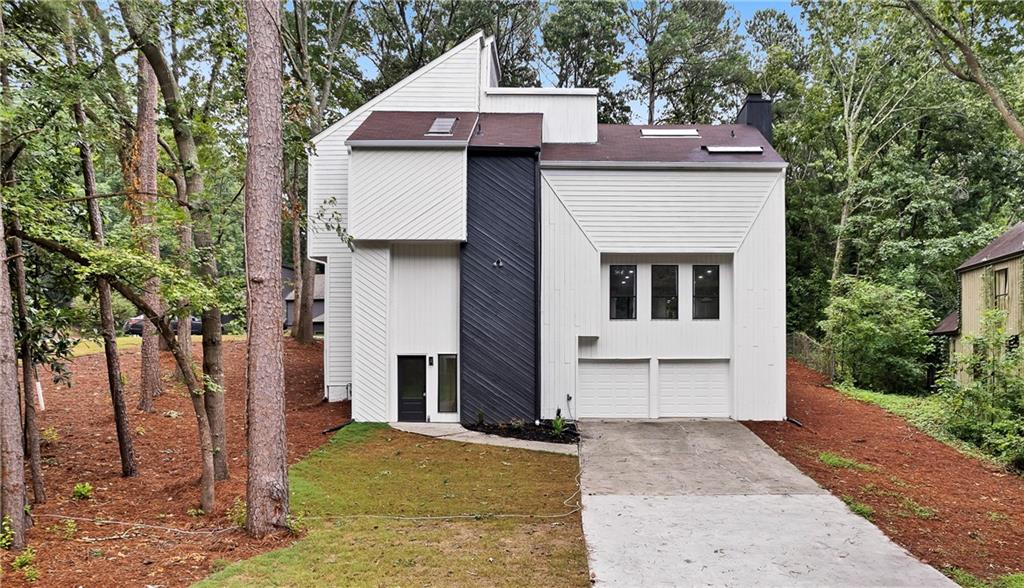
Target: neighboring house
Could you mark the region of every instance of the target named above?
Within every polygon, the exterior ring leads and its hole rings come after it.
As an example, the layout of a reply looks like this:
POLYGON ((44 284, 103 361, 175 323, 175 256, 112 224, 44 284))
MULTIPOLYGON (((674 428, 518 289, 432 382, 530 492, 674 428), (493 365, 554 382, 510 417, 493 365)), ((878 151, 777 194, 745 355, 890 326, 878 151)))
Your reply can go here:
POLYGON ((329 400, 352 399, 352 417, 364 421, 498 421, 593 417, 614 418, 705 417, 778 420, 786 417, 784 163, 759 130, 770 124, 770 103, 749 100, 740 125, 620 126, 597 124, 597 89, 501 88, 493 40, 478 33, 315 136, 309 172, 310 219, 342 217, 353 240, 351 247, 331 228, 310 221, 310 255, 326 265, 324 389, 329 400))
POLYGON ((1022 326, 1022 282, 1024 278, 1024 221, 1010 228, 960 265, 956 270, 960 293, 959 308, 951 312, 937 325, 931 334, 947 337, 948 353, 965 352, 964 337, 979 334, 982 316, 987 309, 996 308, 1006 310, 1008 314, 1006 333, 1019 342, 1022 326))
MULTIPOLYGON (((313 324, 313 330, 315 334, 324 334, 324 298, 325 278, 325 274, 315 274, 314 279, 313 324)), ((285 328, 290 329, 294 324, 296 307, 295 294, 295 289, 289 282, 286 286, 286 292, 284 296, 285 306, 285 328)))

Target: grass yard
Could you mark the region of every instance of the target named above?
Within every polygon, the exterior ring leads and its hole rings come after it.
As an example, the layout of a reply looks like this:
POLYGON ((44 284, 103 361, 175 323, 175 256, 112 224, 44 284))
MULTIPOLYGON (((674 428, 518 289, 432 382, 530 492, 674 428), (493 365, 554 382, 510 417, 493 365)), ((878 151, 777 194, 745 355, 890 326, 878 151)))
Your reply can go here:
POLYGON ((475 586, 480 585, 537 585, 588 586, 589 580, 576 484, 578 465, 576 457, 439 440, 392 430, 388 426, 357 423, 345 428, 291 469, 292 510, 306 529, 305 536, 290 546, 233 564, 202 581, 198 586, 407 585, 475 586))
MULTIPOLYGON (((96 353, 100 353, 104 350, 102 340, 85 339, 81 339, 75 346, 72 351, 73 357, 77 357, 96 353)), ((124 335, 116 338, 119 351, 133 350, 141 346, 142 338, 138 336, 124 335)), ((245 341, 245 335, 223 335, 222 340, 226 342, 231 341, 245 341)), ((193 335, 192 340, 194 343, 201 344, 202 338, 200 335, 193 335)))

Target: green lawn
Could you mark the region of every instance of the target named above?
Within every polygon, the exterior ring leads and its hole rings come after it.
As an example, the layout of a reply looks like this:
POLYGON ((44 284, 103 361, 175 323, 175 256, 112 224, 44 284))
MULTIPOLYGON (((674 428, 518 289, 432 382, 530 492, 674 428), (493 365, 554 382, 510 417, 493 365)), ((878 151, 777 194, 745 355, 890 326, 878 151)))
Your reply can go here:
POLYGON ((577 459, 570 456, 438 440, 400 432, 383 425, 357 424, 348 426, 291 469, 292 508, 309 532, 294 545, 231 565, 201 582, 198 586, 282 586, 534 585, 589 586, 586 554, 576 496, 577 459), (505 517, 501 514, 542 515, 505 517))
POLYGON ((907 395, 870 391, 846 385, 837 384, 836 389, 850 397, 874 405, 903 418, 909 423, 928 435, 953 447, 967 455, 994 463, 998 462, 973 445, 960 440, 950 434, 944 429, 941 399, 938 395, 907 395))
MULTIPOLYGON (((103 344, 102 340, 81 339, 75 346, 72 353, 74 357, 103 352, 103 344)), ((117 337, 118 350, 131 350, 141 346, 142 338, 137 336, 127 335, 117 337)), ((222 335, 223 341, 236 341, 245 340, 245 335, 222 335)), ((202 339, 200 335, 192 335, 193 342, 200 343, 202 339)))

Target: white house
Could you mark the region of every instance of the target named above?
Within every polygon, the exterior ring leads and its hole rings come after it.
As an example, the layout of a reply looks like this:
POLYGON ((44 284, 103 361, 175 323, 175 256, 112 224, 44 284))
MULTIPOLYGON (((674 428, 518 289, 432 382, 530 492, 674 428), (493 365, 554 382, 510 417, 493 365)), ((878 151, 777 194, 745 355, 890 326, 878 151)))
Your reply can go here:
POLYGON ((318 134, 310 164, 310 256, 326 265, 324 391, 330 401, 351 398, 355 420, 503 421, 554 417, 557 411, 569 418, 725 417, 734 419, 775 420, 785 418, 785 163, 769 145, 770 103, 749 101, 737 125, 636 126, 598 124, 596 89, 500 88, 493 40, 478 33, 318 134), (317 218, 342 218, 353 240, 351 246, 317 218))

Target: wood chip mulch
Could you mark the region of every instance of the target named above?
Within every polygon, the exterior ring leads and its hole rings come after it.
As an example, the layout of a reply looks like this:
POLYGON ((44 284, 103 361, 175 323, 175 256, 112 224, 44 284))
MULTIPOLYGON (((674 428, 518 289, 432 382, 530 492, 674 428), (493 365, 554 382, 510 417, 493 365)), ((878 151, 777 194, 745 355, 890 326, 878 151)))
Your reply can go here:
POLYGON ((880 408, 848 398, 827 385, 823 376, 791 360, 788 365, 788 415, 804 424, 803 428, 788 422, 745 422, 761 439, 836 496, 847 497, 873 508, 872 521, 896 542, 922 560, 939 569, 955 567, 987 579, 1024 570, 1024 478, 963 454, 908 424, 904 420, 880 408), (829 467, 818 459, 821 452, 832 452, 870 466, 871 470, 829 467))
MULTIPOLYGON (((46 411, 41 414, 41 429, 52 427, 60 439, 42 447, 47 503, 34 505, 35 523, 27 538, 34 551, 39 580, 29 585, 20 572, 11 571, 9 554, 5 555, 2 586, 186 586, 207 575, 213 568, 286 545, 296 538, 286 533, 255 541, 234 528, 226 513, 237 498, 244 499, 246 474, 245 441, 245 341, 224 342, 225 384, 229 433, 230 479, 217 483, 217 511, 198 517, 199 471, 195 417, 183 386, 175 380, 172 356, 163 353, 164 392, 157 400, 154 414, 137 412, 140 353, 136 350, 121 353, 139 476, 122 479, 103 353, 78 357, 71 366, 73 381, 71 388, 45 382, 46 411), (191 535, 148 527, 94 523, 97 518, 196 531, 191 535), (79 482, 91 484, 94 489, 90 500, 72 500, 72 489, 79 482), (79 517, 73 527, 52 515, 79 517)), ((287 443, 291 462, 295 462, 329 438, 321 432, 349 418, 349 403, 322 403, 322 344, 303 347, 286 338, 285 357, 287 443)), ((197 361, 202 353, 199 344, 193 345, 197 361)))

